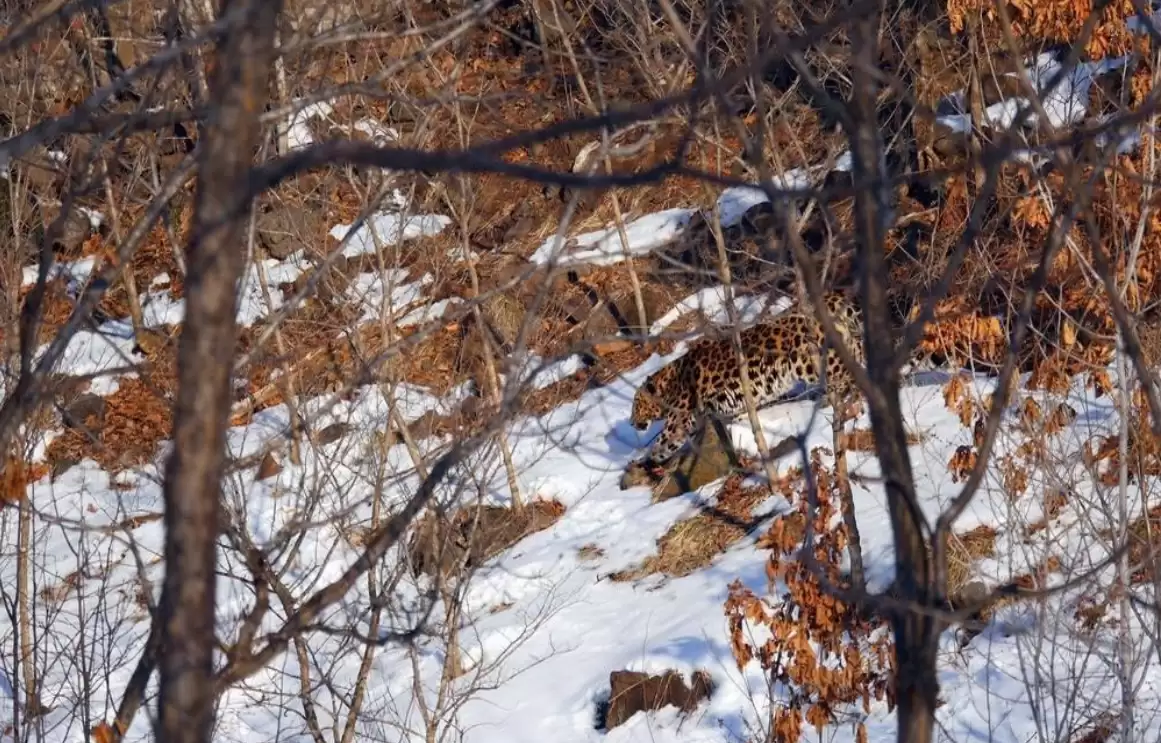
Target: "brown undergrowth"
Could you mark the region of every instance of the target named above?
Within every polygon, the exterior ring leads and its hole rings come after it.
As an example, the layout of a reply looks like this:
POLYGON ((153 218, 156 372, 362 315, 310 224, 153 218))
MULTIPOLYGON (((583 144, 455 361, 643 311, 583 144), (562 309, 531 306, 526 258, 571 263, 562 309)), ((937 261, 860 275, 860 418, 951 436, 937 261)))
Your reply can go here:
POLYGON ((49 444, 45 457, 55 471, 85 459, 92 459, 110 474, 149 463, 156 457, 158 444, 170 436, 172 429, 172 404, 147 377, 120 379, 117 391, 105 398, 105 405, 101 414, 87 416, 81 427, 67 428, 49 444))
MULTIPOLYGON (((657 553, 647 558, 638 566, 617 572, 609 576, 616 581, 632 581, 656 574, 674 578, 686 576, 709 565, 713 560, 755 528, 754 509, 770 498, 773 493, 767 486, 747 484, 745 474, 733 474, 726 479, 711 504, 702 507, 700 513, 677 522, 657 541, 657 553)), ((778 489, 785 490, 799 475, 798 471, 793 469, 778 482, 778 489)))
POLYGON ((947 573, 947 594, 953 597, 957 596, 973 577, 973 571, 977 563, 981 560, 995 556, 995 549, 998 533, 997 528, 984 524, 965 532, 952 534, 949 539, 947 554, 948 558, 947 573))
POLYGON ((762 598, 736 580, 731 586, 725 606, 734 658, 740 671, 755 662, 772 685, 784 688, 789 698, 774 703, 770 735, 791 743, 810 738, 804 725, 811 725, 817 732, 839 723, 839 715, 855 715, 858 741, 868 740, 864 721, 873 701, 883 701, 893 709, 894 652, 886 622, 868 618, 854 606, 839 600, 827 585, 846 586, 850 583, 840 567, 848 548, 847 528, 841 517, 835 476, 821 464, 820 451, 812 451, 810 466, 817 486, 812 498, 805 490, 805 480, 799 479, 789 488, 798 504, 793 512, 777 518, 758 542, 758 547, 771 550, 766 569, 772 598, 762 598), (759 626, 767 629, 769 638, 760 642, 753 633, 759 626), (813 542, 804 544, 809 519, 813 542), (802 549, 809 549, 810 560, 803 559, 802 549))
POLYGON ((481 505, 457 509, 448 516, 430 511, 416 524, 408 549, 411 567, 416 574, 441 575, 445 576, 478 566, 509 548, 531 534, 549 528, 565 514, 565 506, 556 500, 533 500, 519 508, 504 506, 481 505))

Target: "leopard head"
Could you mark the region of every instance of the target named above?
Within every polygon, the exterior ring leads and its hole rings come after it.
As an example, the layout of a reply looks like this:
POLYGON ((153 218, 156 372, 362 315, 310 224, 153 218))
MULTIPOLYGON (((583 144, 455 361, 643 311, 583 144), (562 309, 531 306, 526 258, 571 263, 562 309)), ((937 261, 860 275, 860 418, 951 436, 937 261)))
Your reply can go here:
POLYGON ((635 394, 630 418, 630 422, 638 431, 645 431, 654 421, 664 417, 663 402, 667 392, 675 376, 675 364, 670 364, 652 375, 640 386, 635 394))

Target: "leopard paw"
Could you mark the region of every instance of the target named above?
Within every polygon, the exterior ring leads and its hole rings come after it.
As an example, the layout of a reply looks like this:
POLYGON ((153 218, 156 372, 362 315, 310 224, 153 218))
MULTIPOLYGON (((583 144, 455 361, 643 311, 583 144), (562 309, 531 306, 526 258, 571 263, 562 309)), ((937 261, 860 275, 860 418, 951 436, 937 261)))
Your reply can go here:
POLYGON ((638 486, 654 486, 665 478, 669 473, 665 467, 649 460, 640 460, 629 463, 620 481, 620 489, 624 490, 638 486))

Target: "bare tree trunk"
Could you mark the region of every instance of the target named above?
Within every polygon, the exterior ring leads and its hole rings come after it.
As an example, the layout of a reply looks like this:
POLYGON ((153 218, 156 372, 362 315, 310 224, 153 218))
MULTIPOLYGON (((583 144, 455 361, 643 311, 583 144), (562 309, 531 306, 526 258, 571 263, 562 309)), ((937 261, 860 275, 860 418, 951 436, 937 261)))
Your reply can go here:
POLYGON ((210 117, 201 146, 194 222, 187 251, 186 316, 178 352, 178 393, 175 407, 174 450, 167 463, 165 483, 166 573, 160 608, 161 642, 158 737, 168 743, 203 743, 211 739, 214 718, 215 578, 220 486, 224 468, 224 449, 231 399, 231 373, 235 339, 236 285, 244 266, 245 227, 249 204, 241 204, 260 131, 259 117, 267 96, 267 77, 273 60, 276 23, 281 4, 278 0, 223 0, 221 14, 236 19, 215 51, 215 66, 210 93, 210 117))
POLYGON ((924 608, 935 605, 942 590, 933 584, 935 575, 924 535, 924 517, 916 502, 913 475, 906 445, 906 434, 899 396, 900 373, 893 363, 894 347, 887 296, 888 276, 884 247, 890 193, 885 181, 883 153, 876 118, 879 12, 857 20, 852 27, 853 66, 853 91, 850 110, 855 129, 850 133, 855 187, 855 227, 859 253, 867 371, 871 386, 867 396, 876 451, 880 464, 894 534, 896 585, 908 607, 893 614, 896 648, 896 695, 899 743, 929 743, 933 738, 938 689, 936 670, 938 639, 943 623, 924 608))

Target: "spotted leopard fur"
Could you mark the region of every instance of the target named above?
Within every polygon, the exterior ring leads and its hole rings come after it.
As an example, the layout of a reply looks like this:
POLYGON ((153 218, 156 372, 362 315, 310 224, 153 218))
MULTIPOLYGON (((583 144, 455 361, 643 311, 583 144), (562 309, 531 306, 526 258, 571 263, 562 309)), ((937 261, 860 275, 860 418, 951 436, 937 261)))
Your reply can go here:
MULTIPOLYGON (((641 463, 663 468, 712 417, 722 421, 738 418, 746 409, 735 348, 729 338, 698 341, 682 357, 650 376, 634 396, 630 422, 637 430, 646 430, 655 420, 664 419, 664 425, 641 463)), ((749 327, 741 332, 741 344, 747 359, 747 368, 758 408, 769 405, 802 384, 817 387, 824 382, 819 363, 825 335, 809 304, 792 307, 769 321, 749 327)), ((857 304, 844 294, 832 292, 825 295, 825 303, 845 344, 860 365, 866 365, 862 345, 862 318, 857 304)), ((858 390, 836 351, 828 347, 825 365, 825 386, 828 399, 835 406, 849 402, 858 390)))

